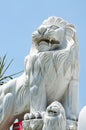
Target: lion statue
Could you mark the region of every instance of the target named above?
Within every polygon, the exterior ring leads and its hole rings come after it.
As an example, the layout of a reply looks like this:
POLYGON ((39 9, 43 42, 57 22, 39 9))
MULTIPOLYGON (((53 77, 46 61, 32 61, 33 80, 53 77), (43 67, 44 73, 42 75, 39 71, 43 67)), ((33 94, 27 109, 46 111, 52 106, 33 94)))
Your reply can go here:
POLYGON ((27 113, 34 113, 38 111, 41 113, 41 112, 46 111, 46 109, 52 102, 56 101, 60 102, 63 106, 66 114, 66 119, 69 120, 77 121, 78 109, 78 94, 79 74, 79 70, 78 43, 77 39, 76 30, 74 26, 63 19, 58 17, 52 16, 54 17, 50 17, 42 23, 40 27, 33 33, 32 38, 32 47, 29 55, 25 57, 25 66, 24 73, 19 77, 15 79, 10 80, 9 82, 1 86, 0 87, 0 130, 7 130, 17 117, 20 121, 26 112, 27 113))

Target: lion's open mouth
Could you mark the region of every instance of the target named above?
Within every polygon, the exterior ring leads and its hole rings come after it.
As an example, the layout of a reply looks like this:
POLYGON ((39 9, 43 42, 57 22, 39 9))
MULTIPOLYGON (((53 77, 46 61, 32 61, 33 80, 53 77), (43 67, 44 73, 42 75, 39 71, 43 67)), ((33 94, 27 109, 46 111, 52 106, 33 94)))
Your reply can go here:
POLYGON ((52 110, 48 110, 48 114, 49 113, 57 114, 57 111, 52 110))
POLYGON ((61 44, 58 40, 54 39, 43 38, 39 38, 38 40, 37 38, 35 42, 38 48, 36 48, 40 51, 47 51, 58 50, 61 44))
POLYGON ((41 42, 45 42, 49 44, 49 43, 54 44, 55 44, 59 45, 60 43, 58 40, 52 39, 51 40, 46 38, 41 38, 43 39, 39 39, 37 42, 39 45, 41 42))
POLYGON ((51 110, 46 111, 49 113, 46 113, 50 116, 55 116, 60 115, 58 114, 60 113, 55 110, 49 109, 51 110))
POLYGON ((47 108, 47 112, 49 116, 55 116, 60 114, 60 112, 57 106, 52 106, 54 107, 49 107, 47 108))

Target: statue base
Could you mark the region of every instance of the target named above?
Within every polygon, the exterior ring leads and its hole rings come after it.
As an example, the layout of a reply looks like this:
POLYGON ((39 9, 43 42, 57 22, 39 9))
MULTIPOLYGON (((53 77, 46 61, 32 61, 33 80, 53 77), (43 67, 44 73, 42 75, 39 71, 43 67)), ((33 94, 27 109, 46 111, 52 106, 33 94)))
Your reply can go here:
POLYGON ((43 120, 41 119, 32 119, 30 120, 25 120, 22 122, 23 126, 23 130, 42 130, 43 124, 43 120))
POLYGON ((44 125, 44 121, 41 119, 33 119, 31 120, 24 120, 22 123, 23 126, 23 130, 77 130, 77 123, 78 122, 74 121, 67 120, 67 124, 65 129, 65 125, 64 128, 58 128, 60 127, 58 123, 55 122, 53 125, 52 123, 45 127, 44 125), (59 126, 56 126, 57 125, 59 126), (47 127, 47 128, 46 129, 46 127, 47 127))

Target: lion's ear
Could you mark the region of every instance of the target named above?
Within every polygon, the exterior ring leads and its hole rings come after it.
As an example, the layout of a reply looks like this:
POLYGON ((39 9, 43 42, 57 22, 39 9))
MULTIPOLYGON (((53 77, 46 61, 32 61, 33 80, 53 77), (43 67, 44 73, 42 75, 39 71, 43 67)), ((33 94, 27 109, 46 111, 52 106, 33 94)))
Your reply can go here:
POLYGON ((67 25, 65 29, 66 36, 73 37, 74 35, 75 28, 71 25, 67 25))
POLYGON ((68 38, 72 38, 76 44, 77 42, 78 44, 78 40, 76 30, 74 25, 70 24, 68 25, 67 25, 65 29, 66 37, 68 38))

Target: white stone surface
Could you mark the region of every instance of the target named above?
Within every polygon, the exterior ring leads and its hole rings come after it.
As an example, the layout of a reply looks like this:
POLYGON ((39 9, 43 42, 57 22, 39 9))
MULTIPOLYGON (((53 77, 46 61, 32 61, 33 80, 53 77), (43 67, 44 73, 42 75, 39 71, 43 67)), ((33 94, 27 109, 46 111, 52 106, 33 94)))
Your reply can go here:
POLYGON ((78 124, 78 130, 86 130, 86 106, 84 106, 84 108, 80 111, 78 124))
POLYGON ((71 24, 61 18, 55 17, 50 17, 42 23, 42 25, 33 33, 32 38, 33 42, 33 46, 31 50, 29 55, 25 57, 25 67, 24 74, 18 78, 12 80, 2 86, 0 86, 0 130, 4 130, 8 128, 13 122, 16 118, 22 119, 23 115, 27 112, 31 112, 34 113, 37 111, 46 111, 47 106, 56 100, 62 103, 63 106, 66 114, 66 118, 72 121, 73 120, 77 121, 78 109, 78 95, 79 73, 79 67, 78 48, 78 44, 76 32, 75 27, 71 24))

